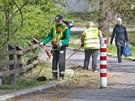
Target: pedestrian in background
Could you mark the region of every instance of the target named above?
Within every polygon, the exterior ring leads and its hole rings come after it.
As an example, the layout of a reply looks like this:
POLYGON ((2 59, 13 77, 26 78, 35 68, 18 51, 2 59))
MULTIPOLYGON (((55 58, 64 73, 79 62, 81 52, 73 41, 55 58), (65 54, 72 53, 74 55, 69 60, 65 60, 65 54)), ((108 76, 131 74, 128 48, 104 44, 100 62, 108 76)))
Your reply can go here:
POLYGON ((58 72, 59 74, 60 79, 64 79, 65 69, 65 64, 66 48, 70 38, 70 31, 68 27, 63 21, 63 16, 59 15, 58 14, 55 18, 55 20, 56 24, 54 25, 49 33, 46 38, 44 38, 40 44, 40 45, 47 44, 50 40, 52 43, 52 48, 54 49, 53 54, 52 69, 52 75, 53 73, 52 79, 56 80, 58 76, 58 72), (59 64, 59 72, 58 69, 58 62, 59 64))
POLYGON ((112 46, 112 43, 115 36, 115 44, 117 48, 117 53, 118 63, 121 63, 122 61, 121 56, 122 56, 125 44, 125 42, 128 42, 128 37, 126 29, 126 27, 122 25, 122 19, 121 18, 117 18, 117 23, 113 29, 113 30, 110 43, 112 46))
POLYGON ((81 46, 84 47, 85 53, 84 63, 83 70, 88 70, 90 58, 92 55, 92 66, 93 72, 98 72, 96 71, 97 67, 97 64, 98 52, 100 48, 100 39, 102 36, 102 34, 100 30, 97 29, 99 28, 96 28, 94 23, 91 21, 90 21, 87 26, 87 29, 82 33, 81 40, 81 46))

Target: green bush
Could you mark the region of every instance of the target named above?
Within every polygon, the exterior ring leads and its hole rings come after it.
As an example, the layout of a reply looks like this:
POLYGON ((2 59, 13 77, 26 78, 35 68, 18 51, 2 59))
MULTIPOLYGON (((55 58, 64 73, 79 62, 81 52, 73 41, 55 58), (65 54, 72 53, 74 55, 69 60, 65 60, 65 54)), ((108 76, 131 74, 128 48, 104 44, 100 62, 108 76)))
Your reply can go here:
MULTIPOLYGON (((19 12, 15 14, 15 15, 12 19, 12 23, 10 23, 9 28, 10 26, 9 41, 10 43, 15 44, 22 45, 20 46, 24 47, 27 45, 27 41, 31 41, 34 38, 36 38, 40 40, 44 38, 48 33, 53 24, 54 16, 55 18, 56 14, 60 14, 64 12, 62 11, 61 7, 63 6, 59 6, 59 3, 63 0, 58 0, 57 2, 49 0, 34 0, 33 2, 29 3, 23 7, 22 11, 23 19, 23 26, 15 33, 12 32, 17 29, 18 29, 21 23, 22 19, 21 20, 21 15, 19 12)), ((4 2, 2 1, 0 1, 0 27, 0 36, 4 34, 3 32, 4 32, 6 28, 5 19, 5 13, 3 9, 4 9, 4 2)), ((0 50, 2 47, 4 42, 6 42, 8 35, 9 34, 5 34, 5 35, 2 39, 0 45, 0 50)), ((12 12, 15 12, 17 9, 18 8, 14 5, 13 4, 13 8, 14 9, 9 9, 10 15, 11 18, 12 12)), ((19 0, 15 0, 19 7, 25 3, 25 1, 19 0)), ((11 8, 11 2, 7 2, 9 1, 6 2, 9 7, 10 8, 11 8)))
POLYGON ((135 46, 135 32, 130 32, 129 34, 128 32, 129 39, 129 43, 134 46, 135 46))

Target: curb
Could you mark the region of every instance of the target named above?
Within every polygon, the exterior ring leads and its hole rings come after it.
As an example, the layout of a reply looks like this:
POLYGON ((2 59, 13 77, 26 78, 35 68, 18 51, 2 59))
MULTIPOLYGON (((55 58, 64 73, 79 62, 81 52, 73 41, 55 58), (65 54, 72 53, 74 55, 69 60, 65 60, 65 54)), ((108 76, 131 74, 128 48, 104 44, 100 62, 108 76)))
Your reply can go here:
MULTIPOLYGON (((133 57, 126 57, 122 59, 128 60, 135 61, 135 58, 133 57)), ((117 55, 116 54, 108 53, 107 52, 107 56, 113 57, 117 57, 117 55)))
POLYGON ((29 94, 35 92, 44 90, 50 88, 55 87, 59 85, 61 85, 65 83, 67 81, 74 75, 74 71, 72 69, 68 69, 66 70, 67 74, 66 72, 68 78, 66 80, 58 81, 51 82, 48 84, 40 86, 34 87, 32 88, 19 91, 18 91, 11 93, 0 96, 0 101, 3 101, 13 98, 27 94, 29 94))

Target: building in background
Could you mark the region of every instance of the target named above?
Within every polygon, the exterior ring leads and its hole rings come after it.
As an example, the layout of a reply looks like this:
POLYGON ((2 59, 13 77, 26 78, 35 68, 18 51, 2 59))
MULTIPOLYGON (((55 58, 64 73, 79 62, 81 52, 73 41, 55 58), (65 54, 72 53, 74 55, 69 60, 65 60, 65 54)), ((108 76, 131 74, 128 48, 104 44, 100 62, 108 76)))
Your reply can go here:
POLYGON ((99 0, 95 0, 95 2, 92 2, 92 0, 65 0, 65 6, 64 10, 67 12, 71 12, 69 13, 76 12, 85 12, 98 11, 99 9, 99 0))

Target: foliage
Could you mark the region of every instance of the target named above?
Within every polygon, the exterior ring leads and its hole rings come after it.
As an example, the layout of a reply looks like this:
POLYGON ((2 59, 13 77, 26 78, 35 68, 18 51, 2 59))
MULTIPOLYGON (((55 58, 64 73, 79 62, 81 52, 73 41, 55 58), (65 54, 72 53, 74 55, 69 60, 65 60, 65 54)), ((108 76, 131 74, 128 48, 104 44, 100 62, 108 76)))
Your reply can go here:
POLYGON ((129 34, 128 32, 129 42, 129 43, 133 45, 134 47, 135 45, 135 32, 130 32, 129 34))
MULTIPOLYGON (((135 18, 134 15, 134 11, 135 10, 131 9, 131 5, 134 4, 134 0, 99 0, 99 10, 98 21, 100 30, 104 33, 104 36, 106 36, 109 30, 109 24, 112 23, 114 24, 114 22, 117 17, 121 17, 123 20, 124 21, 129 24, 129 23, 133 23, 135 18), (129 20, 130 18, 130 22, 129 20)), ((97 0, 87 0, 91 3, 92 2, 97 2, 97 0)))
POLYGON ((115 45, 111 45, 107 44, 107 51, 108 53, 117 54, 117 49, 115 45))
POLYGON ((54 16, 57 14, 62 13, 62 10, 60 5, 59 4, 62 0, 23 0, 2 0, 4 1, 0 1, 0 27, 0 39, 2 39, 0 45, 0 49, 4 47, 1 47, 6 43, 8 42, 14 44, 18 44, 22 46, 24 46, 28 43, 26 42, 29 41, 33 38, 35 37, 39 39, 41 39, 46 36, 53 23, 54 16), (14 40, 15 39, 17 40, 14 40))
POLYGON ((86 27, 86 26, 88 23, 88 21, 92 21, 91 20, 95 22, 97 21, 98 17, 98 13, 96 10, 95 12, 91 12, 81 13, 68 13, 66 16, 68 20, 73 20, 75 24, 75 26, 80 27, 86 27))
POLYGON ((131 49, 131 54, 134 58, 135 56, 135 47, 132 46, 131 49))

